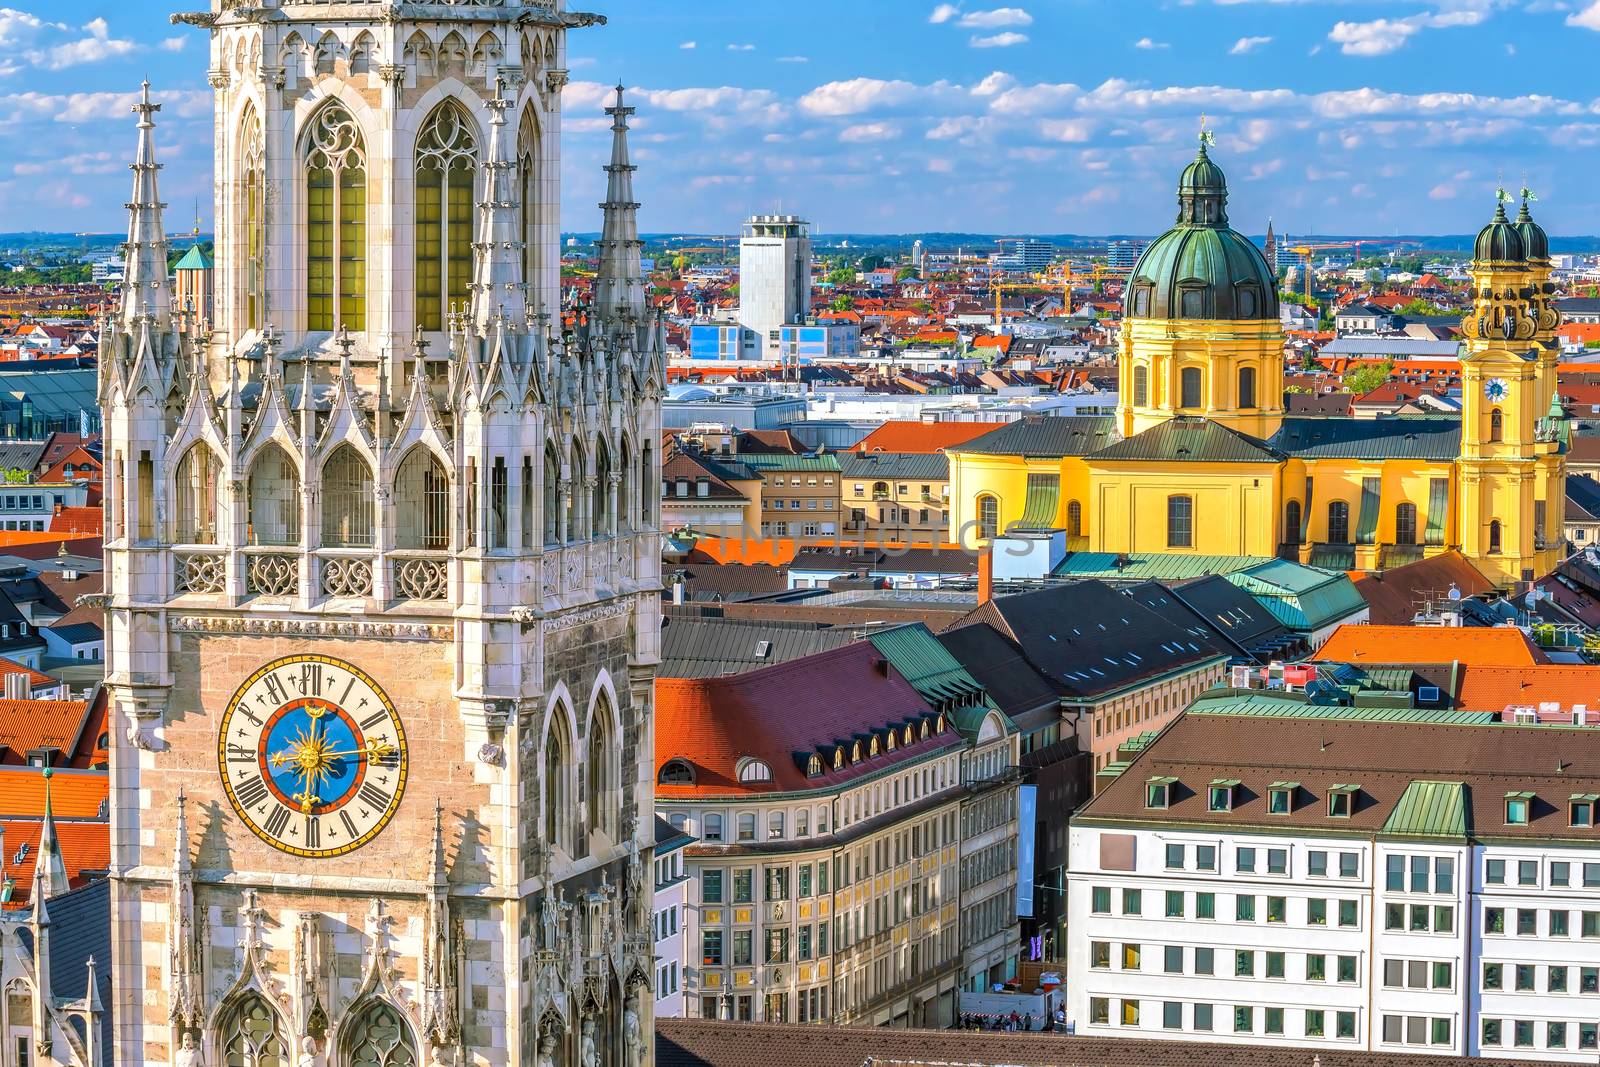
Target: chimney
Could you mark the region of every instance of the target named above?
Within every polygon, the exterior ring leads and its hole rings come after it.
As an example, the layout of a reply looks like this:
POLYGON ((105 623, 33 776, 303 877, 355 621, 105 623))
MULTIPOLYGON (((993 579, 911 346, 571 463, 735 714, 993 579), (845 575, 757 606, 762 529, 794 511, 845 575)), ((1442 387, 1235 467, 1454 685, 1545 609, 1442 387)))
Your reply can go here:
POLYGON ((29 699, 31 695, 30 676, 24 671, 15 671, 4 675, 3 690, 4 699, 11 700, 24 700, 29 699))
POLYGON ((983 547, 980 551, 978 561, 977 600, 979 605, 985 604, 993 600, 993 572, 992 545, 983 547))

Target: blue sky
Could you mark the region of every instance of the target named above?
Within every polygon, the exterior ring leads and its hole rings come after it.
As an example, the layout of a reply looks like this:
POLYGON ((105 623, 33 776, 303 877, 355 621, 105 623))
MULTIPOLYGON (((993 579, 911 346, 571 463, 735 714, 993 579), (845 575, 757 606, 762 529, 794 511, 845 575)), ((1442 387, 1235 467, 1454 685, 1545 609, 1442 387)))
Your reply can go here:
MULTIPOLYGON (((1173 178, 1190 156, 1201 113, 1207 114, 1231 188, 1235 226, 1258 233, 1271 215, 1281 232, 1464 232, 1487 216, 1497 178, 1538 190, 1541 218, 1555 234, 1600 234, 1600 200, 1589 194, 1600 162, 1600 0, 1433 0, 1423 3, 1322 0, 1001 0, 960 4, 897 0, 704 0, 692 5, 646 0, 572 0, 607 14, 611 23, 569 36, 572 79, 565 102, 563 228, 595 229, 608 139, 600 112, 607 86, 623 80, 639 108, 634 144, 644 230, 728 231, 748 212, 779 209, 805 214, 820 231, 1157 232, 1171 220, 1173 178)), ((181 0, 0 0, 0 229, 118 229, 127 188, 132 92, 147 73, 166 105, 160 135, 171 229, 188 227, 195 198, 209 199, 211 123, 204 33, 166 22, 181 0)))

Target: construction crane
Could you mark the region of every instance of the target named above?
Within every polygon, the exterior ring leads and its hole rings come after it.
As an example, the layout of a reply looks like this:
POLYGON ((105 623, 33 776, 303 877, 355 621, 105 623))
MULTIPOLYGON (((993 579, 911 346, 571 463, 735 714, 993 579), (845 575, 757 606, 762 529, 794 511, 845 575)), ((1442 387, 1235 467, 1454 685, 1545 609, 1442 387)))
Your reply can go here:
POLYGON ((1308 300, 1312 298, 1313 271, 1312 266, 1312 254, 1317 251, 1350 248, 1355 248, 1357 262, 1360 258, 1361 241, 1349 241, 1347 242, 1323 242, 1302 244, 1290 247, 1289 251, 1302 257, 1302 269, 1304 276, 1304 295, 1308 300))
MULTIPOLYGON (((1002 322, 1002 293, 1007 290, 1031 290, 1036 292, 1054 288, 1055 280, 1042 273, 1029 276, 1034 280, 1025 282, 1010 282, 999 280, 1003 276, 997 275, 990 278, 989 285, 994 302, 993 323, 997 328, 1002 322)), ((1067 309, 1070 311, 1070 281, 1065 283, 1064 292, 1067 309)))

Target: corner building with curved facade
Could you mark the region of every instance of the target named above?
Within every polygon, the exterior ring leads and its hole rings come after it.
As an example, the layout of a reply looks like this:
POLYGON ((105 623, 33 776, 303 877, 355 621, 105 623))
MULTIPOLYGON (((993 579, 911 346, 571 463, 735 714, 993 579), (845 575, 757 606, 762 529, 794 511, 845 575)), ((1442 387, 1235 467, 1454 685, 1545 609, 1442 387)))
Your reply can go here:
POLYGON ((1568 428, 1556 395, 1557 326, 1547 237, 1523 204, 1515 220, 1500 206, 1477 238, 1471 271, 1473 304, 1464 321, 1462 414, 1375 418, 1287 416, 1283 410, 1284 346, 1275 273, 1253 243, 1228 227, 1226 179, 1203 145, 1179 178, 1177 223, 1143 251, 1127 283, 1119 365, 1119 405, 1115 417, 1044 418, 1009 425, 950 450, 951 538, 971 544, 1010 529, 1064 529, 1069 549, 1114 553, 1280 556, 1335 569, 1374 570, 1458 549, 1486 575, 1506 585, 1545 576, 1559 560, 1568 428))
POLYGON ((209 31, 216 142, 214 319, 204 323, 174 306, 158 186, 157 111, 147 88, 139 106, 125 295, 100 348, 106 460, 107 652, 112 738, 112 863, 116 1063, 249 1066, 443 1064, 638 1067, 652 1062, 651 699, 658 643, 661 326, 645 305, 622 90, 613 102, 601 264, 591 308, 564 319, 559 306, 559 160, 568 30, 601 21, 555 4, 216 0, 178 20, 209 31))

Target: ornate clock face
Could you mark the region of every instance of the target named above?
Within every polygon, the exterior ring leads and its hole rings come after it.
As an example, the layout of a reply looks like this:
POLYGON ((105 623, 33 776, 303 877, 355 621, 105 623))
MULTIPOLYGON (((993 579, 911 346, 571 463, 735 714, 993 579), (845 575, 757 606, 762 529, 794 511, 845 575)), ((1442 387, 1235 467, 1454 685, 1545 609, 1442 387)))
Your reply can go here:
POLYGON ((1491 401, 1501 401, 1508 395, 1507 383, 1502 379, 1494 378, 1486 381, 1484 385, 1484 396, 1491 401))
POLYGON ((281 851, 313 859, 341 855, 367 844, 383 829, 399 805, 407 777, 408 751, 403 727, 388 696, 368 675, 349 663, 324 655, 295 655, 269 662, 253 673, 236 691, 223 714, 218 740, 218 760, 227 795, 235 811, 257 836, 281 851))

